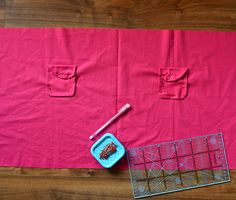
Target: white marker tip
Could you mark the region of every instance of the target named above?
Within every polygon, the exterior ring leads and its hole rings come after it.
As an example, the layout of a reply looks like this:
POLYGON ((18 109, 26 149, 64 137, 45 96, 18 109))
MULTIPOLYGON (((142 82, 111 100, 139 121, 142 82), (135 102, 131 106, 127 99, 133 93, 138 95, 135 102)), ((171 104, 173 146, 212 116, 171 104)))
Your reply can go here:
POLYGON ((130 104, 126 103, 125 106, 126 108, 130 108, 132 106, 130 104))

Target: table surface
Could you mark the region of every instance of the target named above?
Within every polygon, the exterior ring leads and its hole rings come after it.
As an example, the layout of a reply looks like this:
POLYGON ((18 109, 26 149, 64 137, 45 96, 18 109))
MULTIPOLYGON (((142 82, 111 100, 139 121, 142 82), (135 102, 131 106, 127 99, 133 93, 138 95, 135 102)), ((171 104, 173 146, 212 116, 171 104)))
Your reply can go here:
MULTIPOLYGON (((110 1, 104 0, 52 0, 48 1, 44 0, 0 0, 0 27, 99 27, 122 28, 169 29, 213 30, 222 31, 236 31, 236 0, 213 0, 209 1, 203 0, 114 0, 110 1)), ((62 200, 107 199, 105 200, 133 199, 132 194, 128 170, 105 170, 83 169, 36 169, 5 167, 0 167, 0 200, 35 200, 50 200, 58 199, 62 200)), ((231 200, 236 199, 236 170, 231 170, 231 177, 232 181, 230 183, 196 189, 164 195, 153 197, 149 199, 197 199, 201 200, 206 199, 210 199, 214 200, 223 199, 231 200)))

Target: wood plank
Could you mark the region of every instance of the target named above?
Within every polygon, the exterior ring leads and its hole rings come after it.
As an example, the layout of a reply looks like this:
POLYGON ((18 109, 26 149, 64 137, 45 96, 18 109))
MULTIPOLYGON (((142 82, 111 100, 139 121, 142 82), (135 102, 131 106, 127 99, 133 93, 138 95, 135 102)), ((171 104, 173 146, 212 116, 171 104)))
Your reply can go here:
MULTIPOLYGON (((58 199, 62 200, 75 199, 94 199, 101 200, 106 199, 117 200, 132 199, 132 192, 130 182, 129 174, 127 170, 106 170, 84 169, 34 169, 24 168, 2 167, 0 170, 0 199, 4 199, 9 200, 14 199, 25 200, 29 199, 32 200, 36 199, 39 200, 58 199)), ((235 200, 236 194, 236 170, 231 170, 231 178, 233 180, 229 183, 195 189, 191 190, 153 197, 151 199, 173 199, 178 200, 182 199, 211 200, 209 199, 220 200, 224 199, 231 200, 235 200)))
POLYGON ((4 24, 5 20, 5 0, 0 0, 0 27, 4 27, 5 23, 4 24))
POLYGON ((20 27, 24 26, 37 27, 106 27, 121 28, 176 29, 200 29, 223 30, 236 30, 236 0, 214 0, 210 1, 200 0, 172 0, 166 1, 162 0, 158 1, 148 0, 115 0, 111 1, 103 0, 75 0, 71 1, 53 0, 48 1, 42 0, 6 0, 6 20, 5 22, 7 27, 20 27))

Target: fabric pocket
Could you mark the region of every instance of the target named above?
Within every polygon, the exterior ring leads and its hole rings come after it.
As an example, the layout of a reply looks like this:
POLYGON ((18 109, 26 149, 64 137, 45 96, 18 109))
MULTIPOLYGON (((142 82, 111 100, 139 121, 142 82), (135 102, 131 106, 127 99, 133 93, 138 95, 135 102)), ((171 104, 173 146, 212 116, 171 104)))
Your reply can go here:
POLYGON ((186 68, 160 68, 160 75, 159 94, 160 98, 167 99, 183 99, 187 96, 188 88, 188 69, 186 68))
POLYGON ((48 65, 48 77, 47 87, 49 96, 66 97, 74 96, 75 92, 76 78, 76 65, 48 65))

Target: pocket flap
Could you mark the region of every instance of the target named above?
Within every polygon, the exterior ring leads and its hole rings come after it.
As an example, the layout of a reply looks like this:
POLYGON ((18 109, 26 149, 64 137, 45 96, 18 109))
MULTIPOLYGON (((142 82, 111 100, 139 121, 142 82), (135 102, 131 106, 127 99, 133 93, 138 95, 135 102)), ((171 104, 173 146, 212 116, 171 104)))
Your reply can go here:
POLYGON ((76 74, 76 65, 49 65, 48 67, 54 75, 55 76, 61 79, 68 79, 73 78, 76 74))
POLYGON ((188 68, 160 68, 160 77, 166 81, 169 82, 173 82, 178 80, 184 76, 187 72, 188 70, 188 68))

